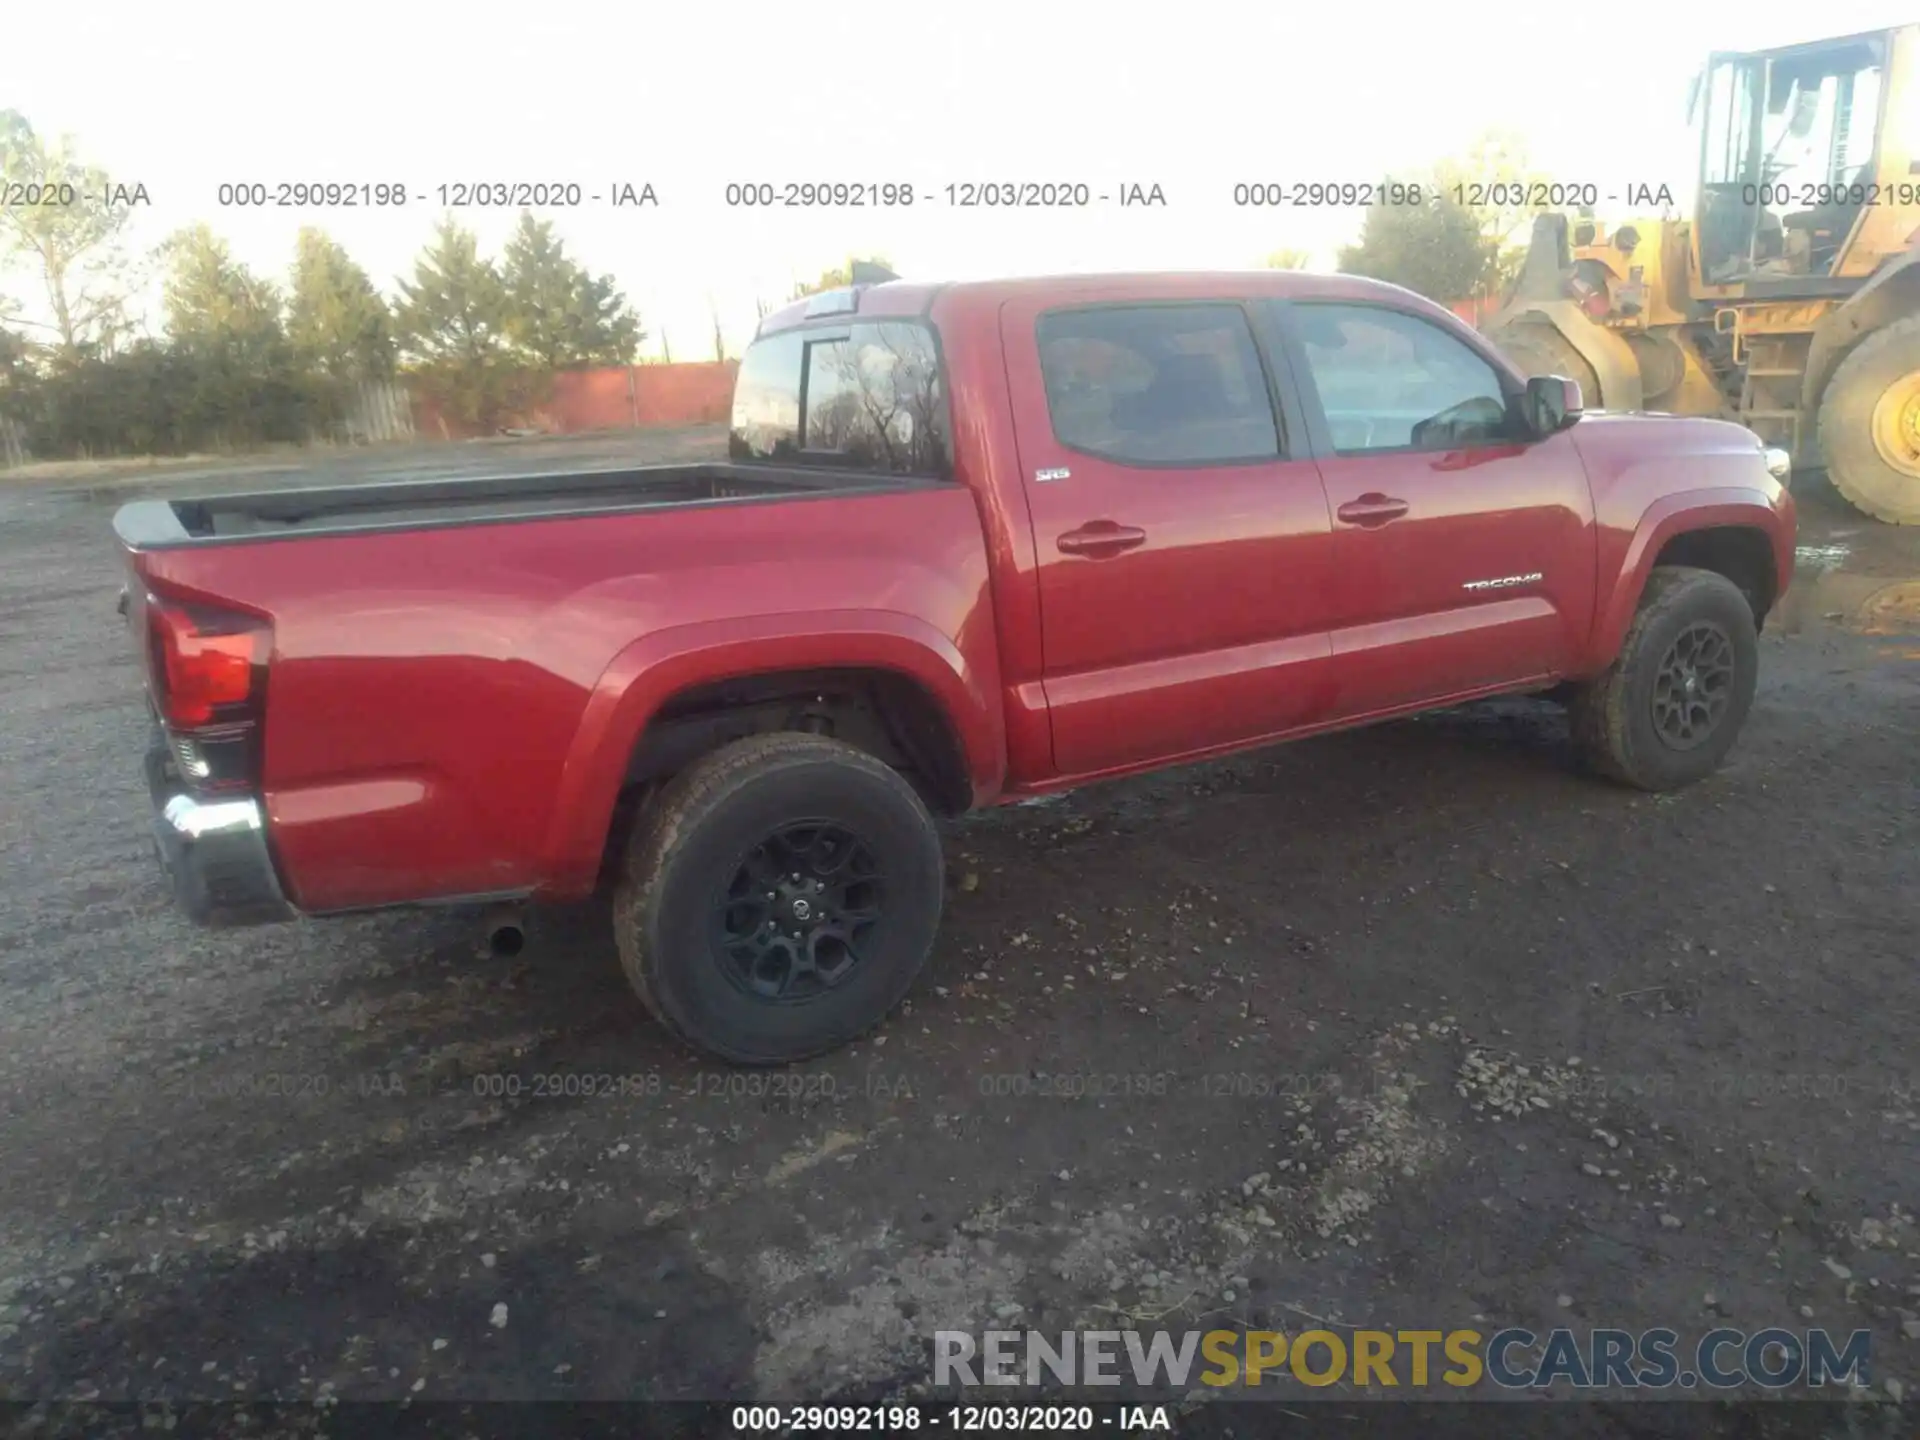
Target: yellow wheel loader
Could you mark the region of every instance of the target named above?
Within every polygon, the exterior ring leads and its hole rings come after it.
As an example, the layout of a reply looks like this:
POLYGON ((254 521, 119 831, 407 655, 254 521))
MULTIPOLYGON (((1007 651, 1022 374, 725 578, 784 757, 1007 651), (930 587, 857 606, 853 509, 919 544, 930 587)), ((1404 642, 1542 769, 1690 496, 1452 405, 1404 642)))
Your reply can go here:
POLYGON ((1765 51, 1713 55, 1694 84, 1689 117, 1699 136, 1699 186, 1692 216, 1606 226, 1554 213, 1536 216, 1532 244, 1505 305, 1484 329, 1526 372, 1574 377, 1594 408, 1715 415, 1739 421, 1793 456, 1796 468, 1825 467, 1835 488, 1859 509, 1889 522, 1920 525, 1920 28, 1919 24, 1765 51))

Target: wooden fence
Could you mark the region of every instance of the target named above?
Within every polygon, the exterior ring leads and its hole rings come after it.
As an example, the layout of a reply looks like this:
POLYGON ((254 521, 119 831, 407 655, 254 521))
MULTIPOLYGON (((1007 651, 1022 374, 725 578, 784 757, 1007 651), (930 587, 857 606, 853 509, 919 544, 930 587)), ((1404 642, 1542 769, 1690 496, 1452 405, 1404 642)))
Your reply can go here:
POLYGON ((413 402, 407 387, 399 383, 365 382, 356 388, 343 425, 343 438, 350 443, 373 443, 409 440, 415 437, 413 402))

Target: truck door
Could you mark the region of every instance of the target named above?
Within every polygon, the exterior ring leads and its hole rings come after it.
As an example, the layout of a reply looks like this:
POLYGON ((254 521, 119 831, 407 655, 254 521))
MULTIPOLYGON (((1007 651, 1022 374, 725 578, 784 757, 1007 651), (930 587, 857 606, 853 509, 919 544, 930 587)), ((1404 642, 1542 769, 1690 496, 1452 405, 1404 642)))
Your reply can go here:
POLYGON ((1082 776, 1207 751, 1310 724, 1326 713, 1332 698, 1327 602, 1331 584, 1331 524, 1319 473, 1298 442, 1295 401, 1272 382, 1256 341, 1252 308, 1232 298, 1055 305, 1023 297, 1004 304, 1001 321, 1017 440, 1038 555, 1044 670, 1057 771, 1082 776))
POLYGON ((1543 440, 1519 434, 1509 419, 1501 371, 1466 341, 1426 317, 1379 303, 1301 301, 1273 303, 1315 439, 1334 521, 1330 626, 1339 689, 1332 718, 1343 719, 1496 687, 1518 687, 1564 674, 1585 643, 1594 616, 1596 560, 1591 489, 1572 436, 1564 431, 1543 440))

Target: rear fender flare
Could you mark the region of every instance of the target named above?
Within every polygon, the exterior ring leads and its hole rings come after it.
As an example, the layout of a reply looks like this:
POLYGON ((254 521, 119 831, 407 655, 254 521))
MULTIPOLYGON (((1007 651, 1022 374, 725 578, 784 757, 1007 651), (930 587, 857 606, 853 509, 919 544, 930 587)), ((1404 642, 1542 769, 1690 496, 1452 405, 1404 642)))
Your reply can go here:
POLYGON ((650 720, 673 695, 696 685, 781 671, 823 668, 887 670, 919 683, 939 705, 959 743, 978 805, 1000 789, 1006 773, 1004 717, 994 698, 996 681, 972 668, 954 642, 925 621, 900 612, 861 610, 775 614, 695 623, 651 633, 619 652, 593 688, 563 767, 545 851, 542 898, 574 898, 590 893, 598 876, 608 831, 633 750, 650 720))
POLYGON ((1652 504, 1639 520, 1611 593, 1603 597, 1594 639, 1594 670, 1602 670, 1614 662, 1634 616, 1657 556, 1668 542, 1681 534, 1705 529, 1735 527, 1757 529, 1769 538, 1774 552, 1776 572, 1776 599, 1784 594, 1790 580, 1793 561, 1790 539, 1783 541, 1779 516, 1763 492, 1735 486, 1670 494, 1652 504))

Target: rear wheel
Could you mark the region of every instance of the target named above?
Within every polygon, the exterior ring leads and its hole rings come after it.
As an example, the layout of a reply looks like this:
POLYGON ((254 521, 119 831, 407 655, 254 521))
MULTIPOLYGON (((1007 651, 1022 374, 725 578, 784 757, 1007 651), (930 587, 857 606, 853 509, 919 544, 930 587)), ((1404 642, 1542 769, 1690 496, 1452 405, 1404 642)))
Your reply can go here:
POLYGON ((1689 567, 1656 566, 1615 662, 1601 677, 1577 689, 1569 709, 1575 745, 1592 769, 1622 783, 1650 791, 1673 790, 1692 783, 1715 771, 1730 750, 1749 711, 1756 687, 1758 651, 1755 621, 1748 600, 1738 587, 1718 573, 1689 567))
POLYGON ((904 995, 931 950, 942 909, 942 856, 933 820, 913 788, 887 765, 843 743, 803 733, 750 737, 716 751, 673 779, 638 820, 614 899, 616 939, 624 970, 639 997, 667 1028, 696 1047, 738 1064, 769 1065, 797 1061, 837 1047, 876 1026, 904 995))
POLYGON ((1868 335, 1846 356, 1829 380, 1820 404, 1818 435, 1831 482, 1857 509, 1893 524, 1920 524, 1920 316, 1909 316, 1868 335))

